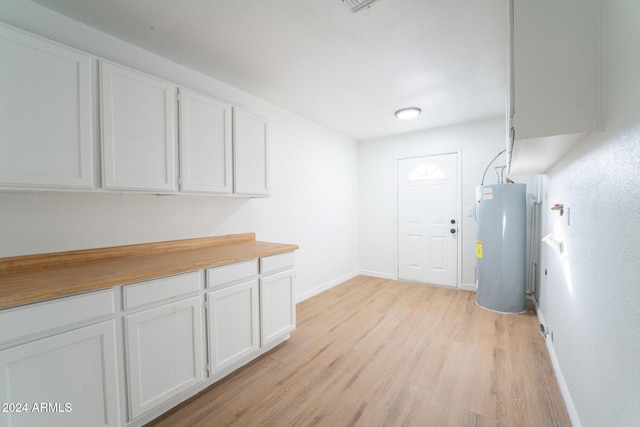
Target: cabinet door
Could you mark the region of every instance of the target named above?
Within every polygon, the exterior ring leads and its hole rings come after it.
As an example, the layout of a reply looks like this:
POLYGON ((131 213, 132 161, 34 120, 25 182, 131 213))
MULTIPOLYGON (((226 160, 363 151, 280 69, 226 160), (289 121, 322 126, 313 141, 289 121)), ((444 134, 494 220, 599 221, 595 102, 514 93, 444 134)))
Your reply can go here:
POLYGON ((597 129, 599 116, 599 41, 598 6, 596 0, 566 0, 562 1, 546 0, 513 0, 513 72, 514 98, 515 106, 513 111, 516 140, 588 132, 597 129))
POLYGON ((234 156, 234 193, 239 195, 258 196, 268 196, 270 188, 268 176, 269 172, 268 161, 268 124, 266 118, 233 107, 233 150, 234 156))
POLYGON ((174 192, 176 183, 175 168, 175 87, 170 83, 112 63, 100 62, 103 171, 103 187, 109 189, 140 190, 166 192, 174 192))
POLYGON ((214 193, 232 193, 232 187, 231 106, 192 91, 180 88, 179 97, 180 171, 180 191, 185 192, 214 193))
POLYGON ((204 380, 204 370, 201 297, 197 296, 125 316, 127 373, 130 421, 204 380))
POLYGON ((261 326, 261 338, 262 346, 268 345, 283 335, 295 329, 294 273, 291 269, 277 274, 266 276, 260 279, 260 304, 261 326))
POLYGON ((110 320, 0 351, 0 402, 15 405, 8 412, 0 411, 0 425, 13 427, 24 426, 68 427, 103 426, 120 426, 116 357, 115 332, 114 321, 110 320), (18 413, 16 405, 20 405, 18 413))
POLYGON ((3 61, 0 70, 0 185, 42 187, 93 188, 92 74, 91 56, 0 24, 0 57, 3 61))
POLYGON ((212 372, 216 372, 234 363, 259 350, 260 346, 259 323, 259 307, 258 282, 256 278, 250 281, 211 292, 207 295, 209 346, 210 361, 212 372))

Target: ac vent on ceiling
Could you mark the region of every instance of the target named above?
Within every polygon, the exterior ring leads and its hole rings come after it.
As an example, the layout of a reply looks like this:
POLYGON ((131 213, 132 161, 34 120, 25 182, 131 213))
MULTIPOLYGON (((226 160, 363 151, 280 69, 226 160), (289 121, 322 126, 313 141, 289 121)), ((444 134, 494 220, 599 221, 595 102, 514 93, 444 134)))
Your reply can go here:
POLYGON ((342 0, 343 4, 347 5, 350 9, 354 13, 363 8, 370 5, 372 3, 377 0, 342 0))

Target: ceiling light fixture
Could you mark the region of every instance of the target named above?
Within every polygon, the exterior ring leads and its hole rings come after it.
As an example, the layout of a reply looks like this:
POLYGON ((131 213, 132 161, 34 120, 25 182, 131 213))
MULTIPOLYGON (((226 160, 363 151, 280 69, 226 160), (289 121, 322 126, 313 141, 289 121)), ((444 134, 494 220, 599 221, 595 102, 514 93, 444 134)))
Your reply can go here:
POLYGON ((421 113, 421 109, 416 107, 411 107, 407 108, 404 108, 396 111, 395 114, 396 118, 403 120, 413 119, 414 118, 418 117, 421 113))
POLYGON ((350 8, 350 10, 354 13, 363 8, 367 6, 368 6, 376 0, 342 0, 342 2, 350 8))

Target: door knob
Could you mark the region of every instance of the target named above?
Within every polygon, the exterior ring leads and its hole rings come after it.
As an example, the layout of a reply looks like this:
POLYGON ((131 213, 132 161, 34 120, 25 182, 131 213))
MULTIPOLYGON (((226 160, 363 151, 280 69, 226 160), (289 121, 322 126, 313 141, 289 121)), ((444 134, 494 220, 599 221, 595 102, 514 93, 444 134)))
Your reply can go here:
POLYGON ((455 224, 456 222, 456 220, 455 219, 451 219, 450 223, 451 221, 451 224, 455 224))
POLYGON ((451 227, 450 231, 453 235, 454 234, 456 233, 456 229, 452 228, 451 227))

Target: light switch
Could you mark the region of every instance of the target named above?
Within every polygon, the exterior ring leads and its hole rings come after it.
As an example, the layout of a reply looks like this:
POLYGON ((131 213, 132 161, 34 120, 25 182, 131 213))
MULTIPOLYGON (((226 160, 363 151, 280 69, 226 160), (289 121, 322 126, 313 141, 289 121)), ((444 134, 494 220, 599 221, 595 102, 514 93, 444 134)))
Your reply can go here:
POLYGON ((466 216, 469 217, 474 217, 475 215, 475 207, 471 206, 473 207, 468 207, 466 210, 466 216))

